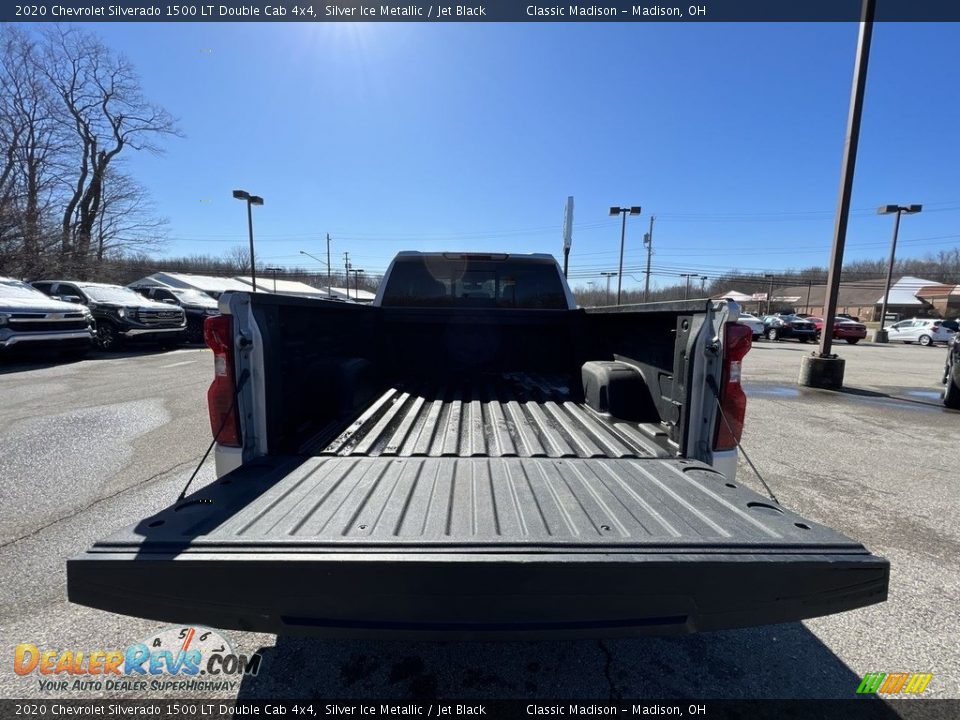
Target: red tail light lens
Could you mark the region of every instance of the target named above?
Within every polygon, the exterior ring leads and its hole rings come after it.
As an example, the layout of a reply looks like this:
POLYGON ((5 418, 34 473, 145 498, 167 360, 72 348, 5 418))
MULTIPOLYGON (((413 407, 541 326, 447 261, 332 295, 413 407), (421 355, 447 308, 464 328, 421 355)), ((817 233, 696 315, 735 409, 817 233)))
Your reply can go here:
POLYGON ((727 323, 724 332, 724 350, 720 389, 720 404, 727 421, 722 418, 717 419, 714 443, 714 451, 729 450, 735 448, 741 437, 744 423, 746 406, 746 397, 741 385, 741 362, 752 346, 752 334, 749 328, 737 323, 727 323))
POLYGON ((238 412, 234 402, 235 389, 235 372, 233 360, 233 347, 232 318, 229 314, 207 317, 204 324, 204 337, 206 343, 214 353, 214 377, 207 394, 211 431, 218 443, 228 446, 241 447, 238 412))

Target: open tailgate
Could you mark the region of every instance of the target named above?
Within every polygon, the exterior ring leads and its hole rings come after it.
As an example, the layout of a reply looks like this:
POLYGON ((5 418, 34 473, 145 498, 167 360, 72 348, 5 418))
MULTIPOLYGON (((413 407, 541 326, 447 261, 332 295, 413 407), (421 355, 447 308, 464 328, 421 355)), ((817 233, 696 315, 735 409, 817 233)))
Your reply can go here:
POLYGON ((887 599, 889 562, 833 530, 808 521, 695 461, 654 459, 399 457, 269 457, 241 468, 173 506, 100 542, 68 562, 68 596, 73 602, 113 612, 172 622, 197 623, 227 629, 334 636, 414 636, 423 638, 601 636, 684 633, 798 620, 867 606, 887 599))

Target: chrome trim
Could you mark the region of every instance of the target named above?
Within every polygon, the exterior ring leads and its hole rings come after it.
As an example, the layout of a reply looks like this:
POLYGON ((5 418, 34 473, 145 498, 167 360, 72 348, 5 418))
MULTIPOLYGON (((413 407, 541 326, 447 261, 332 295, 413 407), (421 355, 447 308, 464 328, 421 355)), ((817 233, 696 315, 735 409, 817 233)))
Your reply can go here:
POLYGON ((94 336, 92 330, 76 330, 74 331, 48 332, 34 332, 27 334, 12 335, 6 339, 0 340, 0 347, 6 347, 25 342, 68 340, 87 339, 93 341, 94 336))
POLYGON ((186 325, 183 325, 171 328, 155 328, 133 329, 126 330, 118 329, 119 334, 126 336, 131 336, 147 334, 178 333, 185 331, 186 325))

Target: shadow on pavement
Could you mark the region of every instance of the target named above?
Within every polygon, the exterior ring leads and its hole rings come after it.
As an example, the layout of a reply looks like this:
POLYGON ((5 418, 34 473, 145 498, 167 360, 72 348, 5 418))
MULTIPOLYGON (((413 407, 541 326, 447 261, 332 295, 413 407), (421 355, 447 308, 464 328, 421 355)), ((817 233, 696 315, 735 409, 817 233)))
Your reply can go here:
POLYGON ((8 374, 49 368, 73 364, 82 361, 95 361, 155 356, 178 350, 205 349, 205 345, 184 343, 179 345, 167 347, 146 344, 142 345, 130 345, 119 350, 108 352, 92 349, 85 354, 72 353, 68 351, 59 352, 51 350, 19 351, 15 353, 0 354, 0 374, 8 374))
MULTIPOLYGON (((263 659, 259 676, 244 678, 238 699, 272 699, 298 697, 354 699, 484 699, 551 698, 564 699, 709 698, 713 699, 796 698, 855 699, 860 678, 800 622, 764 627, 667 638, 533 642, 391 642, 368 640, 322 640, 314 638, 279 636, 275 646, 260 648, 263 659)), ((897 718, 896 712, 884 713, 876 717, 897 718)))

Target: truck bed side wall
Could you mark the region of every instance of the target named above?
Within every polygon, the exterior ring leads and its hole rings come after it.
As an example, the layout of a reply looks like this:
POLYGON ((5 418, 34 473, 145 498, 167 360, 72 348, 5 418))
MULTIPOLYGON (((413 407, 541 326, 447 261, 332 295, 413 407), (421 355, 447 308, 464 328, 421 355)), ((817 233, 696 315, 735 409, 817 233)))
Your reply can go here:
POLYGON ((584 328, 596 353, 605 358, 609 357, 630 364, 639 371, 663 422, 668 423, 670 440, 685 452, 689 384, 693 367, 692 356, 697 337, 707 316, 706 301, 692 300, 688 301, 627 306, 592 308, 585 311, 584 328))

